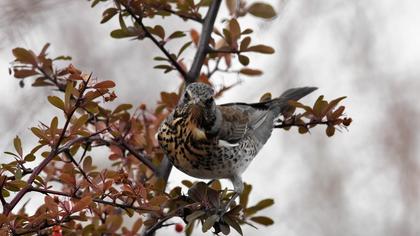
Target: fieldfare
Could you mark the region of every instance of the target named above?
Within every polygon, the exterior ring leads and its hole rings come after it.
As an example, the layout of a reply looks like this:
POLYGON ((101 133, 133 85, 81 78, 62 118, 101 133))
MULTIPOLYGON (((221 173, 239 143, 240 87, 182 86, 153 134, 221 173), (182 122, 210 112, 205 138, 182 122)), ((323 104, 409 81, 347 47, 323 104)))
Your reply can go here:
POLYGON ((214 100, 214 90, 207 84, 196 82, 188 85, 179 103, 176 107, 161 124, 157 135, 159 143, 165 153, 169 158, 173 165, 183 172, 194 177, 204 179, 229 179, 234 187, 235 194, 227 206, 243 191, 242 174, 263 146, 271 135, 276 118, 291 107, 287 104, 289 100, 297 100, 314 91, 316 87, 306 87, 289 89, 279 97, 271 100, 257 103, 232 103, 217 105, 214 100))

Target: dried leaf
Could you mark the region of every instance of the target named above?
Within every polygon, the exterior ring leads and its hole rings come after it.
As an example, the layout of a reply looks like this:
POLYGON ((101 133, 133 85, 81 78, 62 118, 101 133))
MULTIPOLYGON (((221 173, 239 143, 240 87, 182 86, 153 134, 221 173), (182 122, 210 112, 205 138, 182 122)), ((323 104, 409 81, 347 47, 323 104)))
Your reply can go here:
POLYGON ((186 34, 184 32, 180 31, 176 31, 174 32, 167 38, 171 39, 180 38, 186 36, 186 34))
POLYGON ((202 226, 202 230, 203 232, 207 232, 210 228, 212 228, 215 223, 219 220, 219 216, 217 215, 211 215, 211 216, 207 218, 204 222, 202 226))
POLYGON ((132 108, 133 106, 130 104, 120 104, 113 112, 113 114, 119 113, 119 112, 128 110, 132 108))
POLYGON ((253 52, 257 52, 265 54, 273 54, 275 51, 272 47, 260 44, 252 46, 249 47, 245 50, 242 51, 253 52))
POLYGON ((123 222, 123 220, 122 215, 111 215, 107 217, 105 224, 107 226, 108 230, 108 232, 113 233, 115 233, 121 226, 123 222))
POLYGON ((92 166, 92 160, 91 156, 86 156, 83 161, 83 170, 86 172, 88 172, 93 169, 92 166))
POLYGON ((235 15, 237 6, 237 1, 239 0, 226 0, 225 2, 230 15, 235 15))
POLYGON ((246 66, 248 65, 250 61, 248 57, 243 55, 239 55, 238 60, 239 58, 239 62, 243 65, 246 66))
POLYGON ((32 127, 31 130, 35 136, 36 135, 38 138, 43 139, 47 139, 47 137, 45 133, 40 129, 35 127, 32 127))
POLYGON ((65 90, 64 103, 65 111, 69 111, 71 106, 70 101, 71 97, 74 87, 74 83, 71 81, 69 81, 66 86, 65 90))
POLYGON ((64 110, 64 103, 59 97, 55 96, 48 96, 48 101, 53 105, 58 108, 62 110, 64 110))
POLYGON ((86 124, 89 118, 89 115, 87 114, 85 114, 81 116, 76 120, 71 128, 72 132, 74 133, 76 132, 82 127, 86 124))
POLYGON ((252 185, 250 185, 246 183, 244 183, 244 189, 240 196, 239 203, 242 207, 244 209, 246 209, 247 205, 248 205, 249 195, 252 190, 252 185))
POLYGON ((30 162, 34 161, 36 157, 31 153, 27 154, 24 158, 24 159, 26 162, 30 162))
POLYGON ((154 28, 150 28, 149 31, 153 34, 161 38, 162 39, 166 38, 165 37, 165 31, 162 26, 158 25, 157 24, 154 28))
POLYGON ((239 73, 250 76, 258 76, 262 74, 262 71, 257 69, 246 68, 242 68, 239 72, 239 73))
POLYGON ((240 26, 237 20, 233 18, 229 22, 229 28, 230 34, 232 41, 235 41, 240 38, 241 32, 240 26))
POLYGON ((18 153, 21 158, 23 154, 21 142, 20 138, 17 136, 16 136, 13 141, 14 147, 17 152, 18 153))
POLYGON ((38 73, 38 72, 32 69, 31 70, 21 69, 13 69, 13 76, 16 78, 24 78, 29 77, 35 75, 39 74, 38 73))
POLYGON ((329 102, 328 106, 325 107, 321 114, 323 116, 324 116, 328 113, 332 111, 338 104, 341 101, 347 97, 345 96, 341 97, 340 97, 331 101, 332 102, 329 102))
POLYGON ((198 32, 194 29, 193 28, 190 32, 190 35, 193 43, 197 46, 199 41, 200 36, 198 32))
POLYGON ((123 38, 130 37, 138 36, 140 34, 133 31, 129 31, 128 29, 118 29, 111 31, 110 35, 112 38, 119 39, 123 38))
POLYGON ((84 197, 75 203, 73 207, 72 212, 77 212, 82 210, 88 208, 88 206, 92 203, 92 199, 90 195, 88 195, 84 197))
POLYGON ((253 15, 257 17, 268 19, 272 18, 276 16, 276 13, 274 9, 271 5, 265 3, 257 2, 255 3, 254 3, 248 8, 248 12, 253 15))
POLYGON ((44 197, 44 200, 45 204, 47 207, 49 209, 55 213, 58 213, 58 205, 54 200, 53 198, 47 195, 47 196, 44 197))
POLYGON ((240 47, 240 51, 245 51, 249 46, 251 42, 251 38, 248 36, 244 38, 241 42, 240 47))
POLYGON ((115 87, 115 83, 114 82, 110 80, 105 80, 107 81, 103 81, 98 83, 93 86, 94 88, 99 89, 104 89, 111 88, 115 87))
POLYGON ((326 135, 329 137, 333 136, 335 132, 335 127, 332 125, 328 125, 326 129, 326 135))
POLYGON ((225 222, 233 228, 241 235, 243 235, 242 229, 241 228, 237 221, 233 218, 232 218, 228 215, 224 215, 223 218, 224 222, 225 222))
POLYGON ((113 8, 109 8, 104 11, 102 15, 102 19, 100 23, 102 24, 108 21, 114 16, 118 13, 118 10, 119 9, 111 7, 113 8))
POLYGON ((191 223, 196 219, 200 217, 205 214, 205 211, 204 211, 198 210, 200 211, 195 211, 187 216, 186 219, 187 222, 190 223, 191 223))
POLYGON ((137 219, 135 223, 133 225, 131 231, 132 234, 136 234, 139 231, 143 224, 143 220, 140 218, 138 219, 137 219))
POLYGON ((149 204, 153 205, 151 206, 156 206, 163 207, 163 204, 167 202, 168 200, 168 198, 166 196, 162 195, 158 196, 156 196, 149 200, 149 204))
POLYGON ((21 48, 17 47, 19 48, 14 48, 12 51, 13 55, 16 57, 16 61, 23 62, 21 63, 26 63, 30 64, 35 65, 37 64, 36 60, 36 56, 34 55, 32 51, 21 48))
POLYGON ((259 224, 266 225, 264 226, 272 225, 274 222, 271 218, 263 216, 255 216, 257 217, 252 217, 249 219, 259 224))

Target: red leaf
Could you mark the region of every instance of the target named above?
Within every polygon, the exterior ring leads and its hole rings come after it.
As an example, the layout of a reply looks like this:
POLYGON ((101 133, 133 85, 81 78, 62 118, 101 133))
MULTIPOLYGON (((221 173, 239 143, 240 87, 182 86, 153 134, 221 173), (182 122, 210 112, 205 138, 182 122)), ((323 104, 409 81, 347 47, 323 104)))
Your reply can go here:
POLYGON ((98 83, 93 86, 94 88, 99 89, 104 89, 111 88, 115 87, 115 83, 114 82, 110 80, 105 80, 107 81, 103 81, 98 83))

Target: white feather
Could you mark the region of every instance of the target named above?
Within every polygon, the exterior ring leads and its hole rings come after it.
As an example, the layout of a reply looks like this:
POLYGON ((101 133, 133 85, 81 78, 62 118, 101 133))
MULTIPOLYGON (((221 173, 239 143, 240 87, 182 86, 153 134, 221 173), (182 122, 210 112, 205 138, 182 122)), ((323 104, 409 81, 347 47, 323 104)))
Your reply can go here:
POLYGON ((220 139, 218 140, 218 144, 219 146, 230 147, 235 147, 239 145, 238 143, 233 143, 235 144, 230 143, 227 141, 220 139))

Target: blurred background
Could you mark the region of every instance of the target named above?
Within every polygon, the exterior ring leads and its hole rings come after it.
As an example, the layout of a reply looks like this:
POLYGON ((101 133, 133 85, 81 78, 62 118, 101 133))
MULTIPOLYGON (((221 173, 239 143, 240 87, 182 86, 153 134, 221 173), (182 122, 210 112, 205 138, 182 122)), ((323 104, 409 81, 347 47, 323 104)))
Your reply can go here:
MULTIPOLYGON (((343 102, 354 121, 348 130, 329 138, 325 135, 324 128, 314 128, 311 134, 299 135, 297 131, 275 131, 272 137, 242 177, 247 182, 253 184, 251 203, 267 197, 275 198, 275 205, 261 213, 274 218, 274 226, 258 228, 244 227, 245 235, 285 235, 289 236, 308 235, 318 236, 339 235, 420 235, 420 140, 418 135, 420 108, 417 95, 420 88, 420 2, 413 0, 322 0, 313 1, 296 0, 292 1, 272 1, 279 15, 270 22, 248 16, 240 21, 242 27, 247 26, 255 30, 255 42, 271 45, 277 50, 274 55, 251 55, 251 67, 264 69, 265 74, 260 77, 241 78, 242 84, 227 92, 218 102, 242 101, 247 102, 257 101, 262 94, 269 91, 276 95, 289 87, 300 86, 319 86, 318 90, 303 101, 310 104, 322 93, 329 100, 345 95, 349 97, 343 102)), ((117 83, 115 104, 126 103, 155 105, 161 91, 176 91, 180 81, 174 72, 167 75, 152 69, 155 64, 151 59, 160 54, 149 41, 116 40, 109 37, 110 31, 117 27, 115 21, 104 25, 99 24, 104 6, 92 9, 87 1, 41 0, 0 0, 0 152, 12 150, 12 139, 18 134, 26 145, 34 141, 29 128, 55 115, 57 111, 47 104, 46 95, 53 93, 48 89, 32 88, 29 83, 21 89, 17 81, 8 74, 9 62, 13 60, 11 50, 15 47, 24 47, 39 51, 46 42, 51 42, 50 55, 71 55, 76 66, 104 80, 113 80, 117 83)), ((228 83, 238 82, 237 75, 217 74, 214 79, 228 83)), ((170 183, 174 185, 189 177, 175 170, 170 178, 170 183)), ((183 21, 165 21, 168 28, 178 27, 183 21)), ((173 228, 159 231, 158 235, 176 234, 173 228)), ((186 30, 192 27, 199 29, 195 22, 182 26, 186 30)), ((218 16, 227 15, 224 5, 218 16)), ((201 235, 199 228, 195 234, 201 235)))

